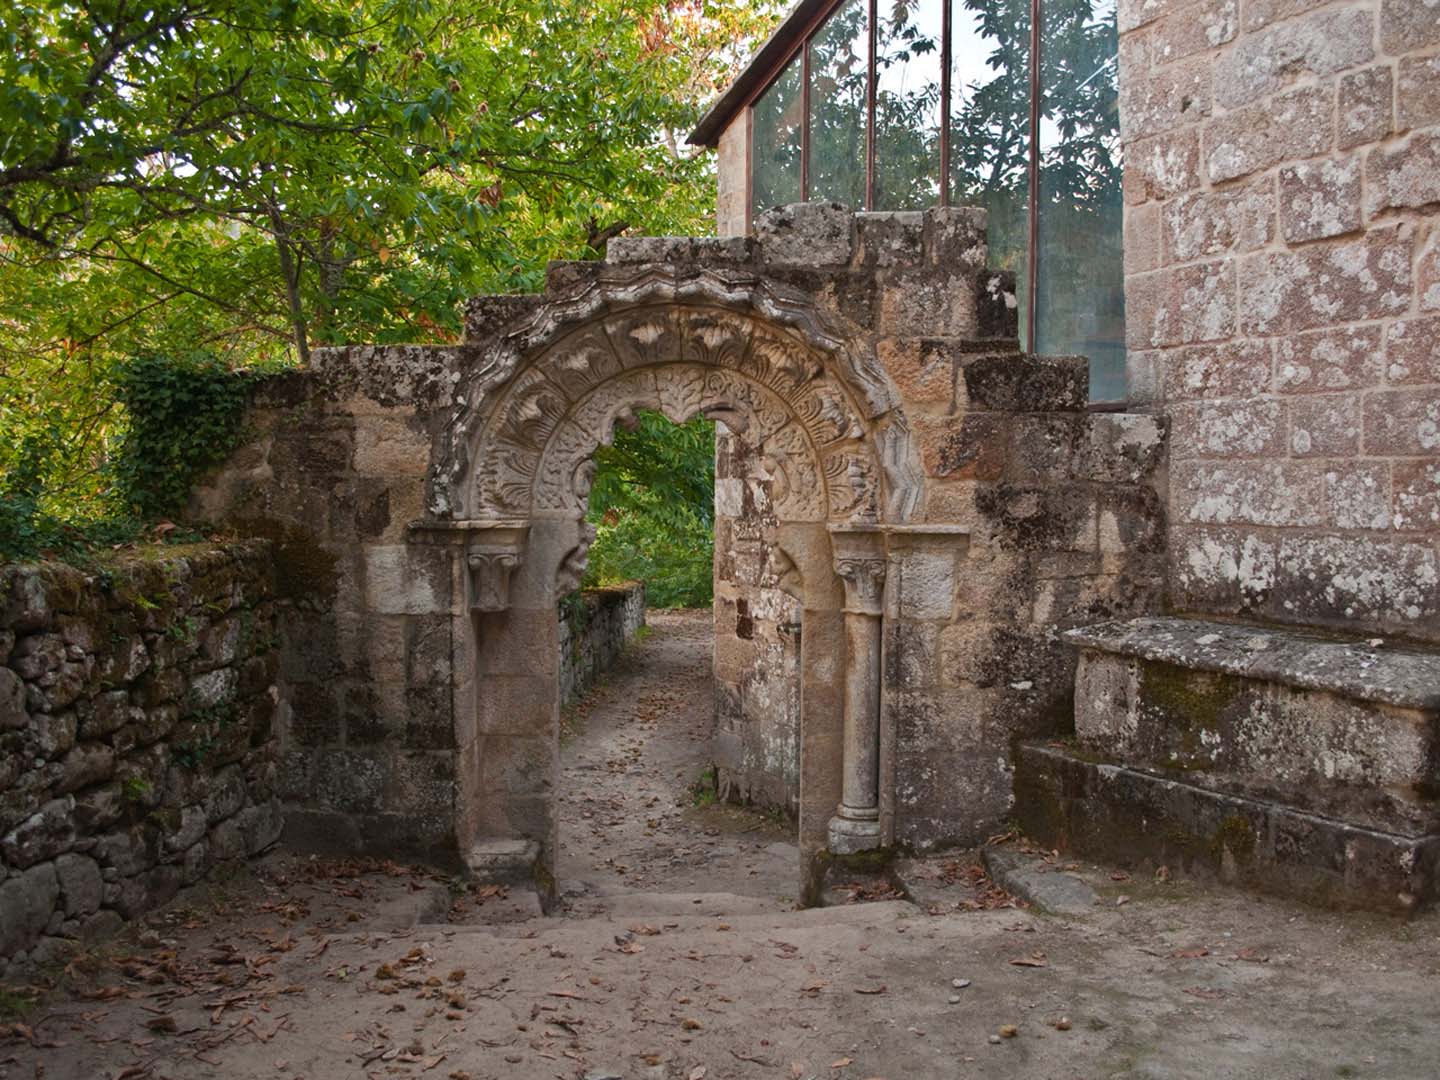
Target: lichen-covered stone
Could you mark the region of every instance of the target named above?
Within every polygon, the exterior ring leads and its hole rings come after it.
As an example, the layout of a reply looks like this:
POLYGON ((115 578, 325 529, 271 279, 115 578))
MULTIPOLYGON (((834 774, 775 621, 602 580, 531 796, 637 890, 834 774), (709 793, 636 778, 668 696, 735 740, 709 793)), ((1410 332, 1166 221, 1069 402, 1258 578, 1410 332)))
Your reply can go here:
POLYGON ((1168 131, 1211 114, 1211 65, 1202 59, 1200 61, 1169 65, 1145 78, 1130 78, 1120 85, 1119 107, 1122 136, 1127 139, 1143 138, 1168 131))
POLYGON ((1395 55, 1440 43, 1440 19, 1436 18, 1436 0, 1381 0, 1379 26, 1380 43, 1383 50, 1391 55, 1395 55))
POLYGON ((1342 149, 1348 149, 1384 138, 1392 131, 1392 113, 1393 77, 1391 67, 1382 64, 1345 75, 1339 81, 1337 93, 1337 144, 1342 149))
POLYGON ((1362 7, 1325 10, 1308 16, 1279 23, 1259 33, 1248 34, 1223 54, 1214 69, 1215 96, 1218 103, 1231 109, 1285 88, 1291 79, 1305 75, 1327 76, 1368 62, 1373 58, 1373 12, 1362 7))
POLYGON ((1412 236, 1403 228, 1372 229, 1364 238, 1325 246, 1307 247, 1292 251, 1252 255, 1242 260, 1239 271, 1240 327, 1246 334, 1271 335, 1399 314, 1409 306, 1411 295, 1412 236))
POLYGON ((1279 173, 1281 230, 1287 242, 1295 243, 1341 235, 1358 229, 1361 224, 1361 163, 1358 155, 1346 158, 1332 158, 1300 163, 1282 168, 1279 173))
MULTIPOLYGON (((1183 262, 1216 255, 1231 250, 1247 251, 1262 247, 1269 242, 1275 231, 1275 195, 1272 181, 1266 179, 1236 188, 1193 193, 1170 200, 1163 207, 1165 261, 1183 262)), ((1135 271, 1149 268, 1138 264, 1135 271)))
POLYGON ((1401 143, 1377 148, 1369 153, 1366 160, 1367 208, 1372 215, 1391 209, 1416 209, 1440 202, 1440 133, 1421 130, 1401 143))
POLYGON ((1267 342, 1236 342, 1196 346, 1165 353, 1163 378, 1164 400, 1174 402, 1205 398, 1256 397, 1270 389, 1272 373, 1272 346, 1267 342))
MULTIPOLYGON (((232 725, 240 715, 273 717, 277 700, 271 682, 256 679, 242 686, 237 673, 251 659, 271 657, 259 670, 273 672, 276 644, 271 548, 263 542, 177 548, 159 558, 123 557, 90 577, 62 565, 0 568, 7 641, 13 641, 0 675, 7 703, 22 694, 27 704, 0 724, 4 765, 0 770, 0 854, 20 913, 32 902, 50 904, 43 921, 38 910, 15 941, 29 942, 35 933, 83 932, 141 912, 171 894, 182 870, 161 864, 166 858, 182 862, 192 881, 206 868, 207 814, 190 806, 211 797, 230 815, 255 798, 270 798, 262 762, 272 753, 273 723, 232 725), (217 772, 228 758, 240 762, 233 772, 217 772), (175 800, 172 788, 186 790, 187 800, 175 800)), ((12 943, 0 948, 0 958, 28 946, 12 943)))
POLYGON ((1152 199, 1162 199, 1198 188, 1200 181, 1200 138, 1197 129, 1186 129, 1128 143, 1123 168, 1123 190, 1126 204, 1137 204, 1152 199))
POLYGON ((1322 391, 1358 390, 1378 385, 1383 378, 1384 362, 1380 328, 1373 326, 1351 326, 1341 328, 1291 335, 1277 342, 1275 348, 1275 389, 1286 393, 1308 393, 1322 391))
POLYGON ((1275 95, 1263 102, 1244 106, 1212 119, 1205 126, 1203 136, 1205 170, 1209 181, 1216 183, 1237 178, 1286 160, 1309 157, 1327 150, 1333 141, 1333 107, 1329 87, 1308 87, 1275 95))
POLYGON ((1401 130, 1426 126, 1440 121, 1440 55, 1401 57, 1398 67, 1398 80, 1396 86, 1396 120, 1401 130))
POLYGON ((828 267, 849 265, 854 248, 854 218, 850 211, 836 203, 811 202, 780 207, 767 211, 756 219, 754 229, 756 241, 763 250, 766 263, 775 266, 828 267))

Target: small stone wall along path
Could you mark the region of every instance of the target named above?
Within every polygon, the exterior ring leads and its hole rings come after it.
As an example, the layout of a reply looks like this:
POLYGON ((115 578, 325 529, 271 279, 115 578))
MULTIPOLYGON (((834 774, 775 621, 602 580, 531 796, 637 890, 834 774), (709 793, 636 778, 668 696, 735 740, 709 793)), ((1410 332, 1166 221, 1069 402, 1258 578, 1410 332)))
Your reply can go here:
POLYGON ((707 912, 783 910, 794 906, 799 857, 790 823, 781 817, 715 802, 694 792, 712 766, 711 741, 714 733, 713 622, 710 610, 649 611, 649 633, 636 638, 611 675, 567 711, 562 726, 562 789, 559 797, 561 842, 557 869, 558 889, 566 912, 587 915, 645 906, 642 894, 691 894, 707 912))

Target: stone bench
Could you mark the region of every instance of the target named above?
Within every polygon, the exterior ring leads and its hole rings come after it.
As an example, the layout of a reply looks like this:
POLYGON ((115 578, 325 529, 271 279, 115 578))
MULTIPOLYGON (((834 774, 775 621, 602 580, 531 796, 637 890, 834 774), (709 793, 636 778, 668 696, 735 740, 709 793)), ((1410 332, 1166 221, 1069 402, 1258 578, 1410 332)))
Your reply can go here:
POLYGON ((1236 880, 1334 903, 1407 908, 1436 894, 1440 832, 1440 655, 1373 639, 1345 640, 1288 630, 1169 617, 1148 617, 1075 629, 1064 636, 1081 651, 1076 678, 1075 737, 1068 743, 1020 747, 1021 816, 1036 837, 1128 861, 1140 858, 1212 869, 1236 880))

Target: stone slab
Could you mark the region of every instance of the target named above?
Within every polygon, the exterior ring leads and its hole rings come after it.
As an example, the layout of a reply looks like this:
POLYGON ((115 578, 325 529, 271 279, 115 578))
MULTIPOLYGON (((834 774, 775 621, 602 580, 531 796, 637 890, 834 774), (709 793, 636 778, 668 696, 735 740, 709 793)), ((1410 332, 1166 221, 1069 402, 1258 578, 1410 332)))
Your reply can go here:
POLYGON ((1109 761, 1177 776, 1216 777, 1230 789, 1383 831, 1411 834, 1428 831, 1440 818, 1440 806, 1434 799, 1440 756, 1440 726, 1432 712, 1159 661, 1088 650, 1082 654, 1074 678, 1074 727, 1079 748, 1109 761))
POLYGON ((1093 889, 1077 876, 1049 868, 1040 860, 1017 852, 988 848, 983 853, 983 859, 992 879, 1009 893, 1020 897, 1041 911, 1058 915, 1083 915, 1094 909, 1097 897, 1093 889))
POLYGON ((1440 710, 1440 653, 1395 646, 1379 638, 1355 639, 1328 637, 1288 630, 1174 617, 1142 617, 1129 620, 1105 622, 1068 631, 1065 640, 1084 649, 1172 663, 1196 670, 1204 670, 1326 691, 1353 698, 1419 709, 1440 710))
POLYGON ((1324 906, 1408 913, 1433 902, 1440 893, 1440 833, 1405 835, 1383 832, 1271 802, 1138 769, 1093 761, 1051 744, 1020 743, 1016 752, 1016 816, 1028 836, 1050 847, 1123 866, 1158 865, 1324 906))
POLYGON ((471 874, 476 880, 489 883, 506 884, 533 881, 541 854, 540 843, 531 840, 486 838, 476 843, 465 856, 465 863, 471 874))

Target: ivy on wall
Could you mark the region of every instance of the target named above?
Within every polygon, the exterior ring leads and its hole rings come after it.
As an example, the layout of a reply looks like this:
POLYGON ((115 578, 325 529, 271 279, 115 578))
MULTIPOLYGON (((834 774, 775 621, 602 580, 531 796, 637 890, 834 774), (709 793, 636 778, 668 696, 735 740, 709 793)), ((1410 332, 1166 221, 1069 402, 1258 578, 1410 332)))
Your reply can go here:
MULTIPOLYGON (((44 555, 77 558, 90 548, 133 541, 152 523, 181 512, 196 481, 230 454, 240 443, 244 411, 250 388, 259 373, 232 369, 211 354, 193 353, 175 356, 153 355, 133 358, 110 372, 106 386, 121 409, 114 436, 100 447, 87 474, 56 468, 56 462, 71 453, 72 429, 62 422, 34 424, 2 456, 4 467, 0 474, 0 559, 26 559, 44 555), (86 512, 77 514, 77 501, 86 512)), ((183 531, 171 538, 193 538, 183 531)))
POLYGON ((179 357, 153 356, 136 358, 122 369, 118 382, 119 397, 127 412, 128 424, 120 440, 113 472, 125 505, 144 520, 180 513, 198 477, 222 462, 238 445, 245 406, 254 373, 232 370, 208 354, 191 354, 179 357))

